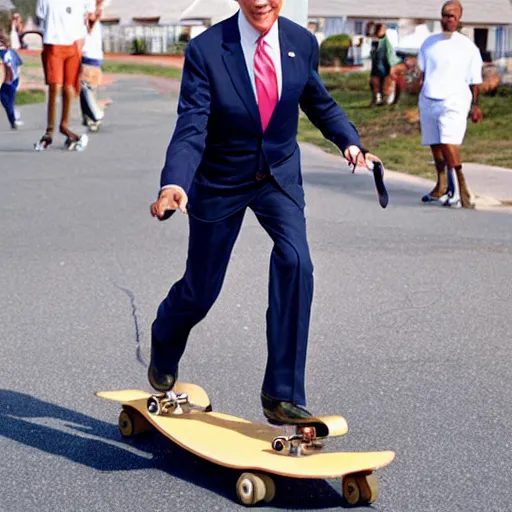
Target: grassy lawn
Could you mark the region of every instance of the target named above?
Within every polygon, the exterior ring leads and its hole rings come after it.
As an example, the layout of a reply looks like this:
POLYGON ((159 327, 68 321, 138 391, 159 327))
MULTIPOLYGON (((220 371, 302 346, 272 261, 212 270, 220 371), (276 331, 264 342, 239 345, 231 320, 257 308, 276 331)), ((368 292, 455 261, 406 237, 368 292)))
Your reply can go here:
POLYGON ((118 62, 109 60, 104 60, 102 67, 104 73, 133 74, 139 74, 178 79, 181 77, 181 69, 152 64, 142 64, 118 62))
MULTIPOLYGON (((102 68, 104 73, 121 74, 138 74, 156 76, 177 79, 181 79, 181 70, 179 69, 156 64, 134 63, 105 59, 103 62, 102 68)), ((39 55, 27 55, 23 57, 24 63, 24 67, 29 68, 41 68, 41 59, 39 55)))
POLYGON ((24 105, 43 102, 45 101, 45 92, 40 90, 23 90, 17 92, 16 99, 16 105, 24 105))
MULTIPOLYGON (((363 145, 383 159, 386 167, 399 171, 433 178, 430 149, 421 147, 416 99, 404 94, 398 106, 368 108, 371 97, 368 84, 369 75, 365 73, 342 73, 338 74, 323 74, 322 77, 328 89, 339 104, 343 107, 350 119, 359 130, 363 145)), ((502 87, 495 98, 481 97, 481 104, 486 119, 480 124, 469 123, 468 130, 462 152, 464 160, 512 168, 512 133, 509 128, 512 122, 512 87, 502 87)), ((305 118, 300 120, 299 140, 316 144, 331 152, 338 153, 337 148, 323 138, 319 131, 305 118)))

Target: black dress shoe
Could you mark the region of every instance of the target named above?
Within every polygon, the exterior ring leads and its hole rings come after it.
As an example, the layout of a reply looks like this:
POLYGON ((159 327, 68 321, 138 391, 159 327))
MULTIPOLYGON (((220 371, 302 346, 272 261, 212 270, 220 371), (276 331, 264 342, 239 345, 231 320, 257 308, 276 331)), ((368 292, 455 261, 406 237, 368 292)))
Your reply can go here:
POLYGON ((263 391, 261 394, 261 399, 264 415, 271 424, 278 425, 301 425, 310 423, 311 419, 313 415, 303 407, 297 405, 289 401, 283 401, 269 397, 263 391))
POLYGON ((177 380, 177 374, 168 374, 159 372, 151 363, 148 369, 148 379, 151 386, 156 390, 164 393, 170 391, 174 386, 177 380))

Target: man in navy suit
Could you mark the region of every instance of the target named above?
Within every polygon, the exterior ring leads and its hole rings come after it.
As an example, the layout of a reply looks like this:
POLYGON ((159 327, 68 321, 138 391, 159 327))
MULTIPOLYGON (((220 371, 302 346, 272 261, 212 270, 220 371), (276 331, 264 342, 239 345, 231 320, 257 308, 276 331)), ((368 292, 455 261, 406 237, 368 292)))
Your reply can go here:
POLYGON ((160 306, 152 328, 151 360, 147 376, 153 388, 163 392, 172 389, 177 378, 178 366, 191 329, 205 317, 219 295, 232 250, 240 230, 246 209, 251 209, 275 244, 271 253, 267 321, 268 359, 261 394, 264 415, 272 424, 304 424, 311 415, 305 408, 305 371, 308 333, 313 292, 313 268, 307 243, 299 147, 296 140, 300 107, 328 140, 337 145, 350 163, 368 166, 368 161, 377 159, 361 149, 358 133, 323 85, 317 72, 319 57, 318 42, 306 29, 279 15, 283 0, 238 0, 241 8, 234 16, 212 27, 191 41, 187 47, 178 110, 178 118, 161 175, 161 188, 158 200, 150 206, 152 215, 162 220, 173 210, 188 211, 190 231, 187 264, 183 278, 176 283, 160 306))

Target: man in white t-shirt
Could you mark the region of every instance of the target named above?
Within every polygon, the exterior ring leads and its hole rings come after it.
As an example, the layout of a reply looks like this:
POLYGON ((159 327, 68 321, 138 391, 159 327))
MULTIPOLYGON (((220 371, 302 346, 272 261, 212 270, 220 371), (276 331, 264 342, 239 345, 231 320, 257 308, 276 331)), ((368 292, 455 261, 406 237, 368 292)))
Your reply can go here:
POLYGON ((52 143, 55 126, 58 94, 62 88, 62 112, 59 130, 66 138, 66 147, 71 150, 84 148, 87 143, 87 136, 80 136, 70 130, 68 126, 72 100, 80 91, 79 77, 81 62, 81 52, 86 33, 86 18, 95 11, 95 0, 37 0, 36 9, 36 15, 44 29, 42 59, 46 82, 49 87, 47 118, 47 128, 45 134, 34 146, 36 150, 44 150, 52 143))
POLYGON ((447 206, 475 208, 474 197, 467 185, 463 174, 459 147, 463 141, 467 126, 467 118, 471 111, 472 122, 481 122, 483 115, 478 103, 478 86, 482 81, 482 61, 479 50, 470 39, 458 32, 463 11, 462 5, 457 1, 447 1, 442 8, 442 33, 430 36, 422 45, 418 58, 418 65, 423 74, 423 84, 419 101, 422 144, 431 147, 437 171, 437 181, 433 190, 422 198, 422 202, 437 202, 447 206))

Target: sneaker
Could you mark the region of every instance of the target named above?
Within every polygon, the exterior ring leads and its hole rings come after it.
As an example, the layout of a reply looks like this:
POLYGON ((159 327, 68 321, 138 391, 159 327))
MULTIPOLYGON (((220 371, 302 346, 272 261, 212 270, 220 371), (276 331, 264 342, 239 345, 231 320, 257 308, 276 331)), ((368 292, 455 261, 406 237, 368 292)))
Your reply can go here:
POLYGON ((52 138, 49 134, 45 134, 38 142, 34 144, 34 149, 37 151, 43 151, 47 149, 52 143, 52 138))
POLYGON ((447 207, 456 208, 462 208, 462 204, 460 196, 450 196, 446 195, 442 197, 445 198, 441 201, 443 206, 447 207))

